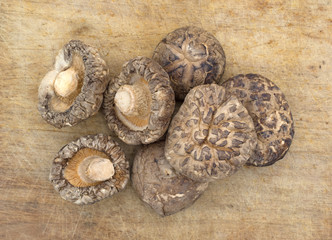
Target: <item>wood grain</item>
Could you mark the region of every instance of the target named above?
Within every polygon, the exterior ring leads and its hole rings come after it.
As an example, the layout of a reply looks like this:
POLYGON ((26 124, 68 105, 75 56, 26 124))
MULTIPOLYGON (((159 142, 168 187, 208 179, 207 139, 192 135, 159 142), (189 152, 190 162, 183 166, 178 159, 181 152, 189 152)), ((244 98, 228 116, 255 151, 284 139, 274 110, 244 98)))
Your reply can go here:
MULTIPOLYGON (((0 5, 0 172, 0 239, 325 239, 332 239, 332 152, 332 82, 332 0, 305 0, 203 1, 197 0, 143 1, 133 0, 93 1, 81 0, 64 1, 54 0, 31 1, 1 0, 0 5), (186 25, 194 25, 202 27, 214 34, 223 45, 227 58, 226 69, 223 80, 240 73, 259 73, 274 81, 284 92, 290 104, 295 122, 295 138, 287 157, 272 166, 262 168, 246 167, 230 178, 212 183, 204 195, 191 207, 172 216, 161 218, 139 201, 131 186, 113 197, 90 206, 76 206, 61 199, 47 179, 53 157, 62 146, 82 135, 100 133, 111 134, 101 113, 72 128, 56 129, 43 121, 37 110, 37 92, 40 81, 52 65, 59 49, 71 39, 80 39, 97 47, 105 58, 113 75, 117 75, 125 61, 138 55, 150 57, 156 44, 169 32, 186 25)), ((122 144, 128 158, 132 160, 137 147, 122 144)))

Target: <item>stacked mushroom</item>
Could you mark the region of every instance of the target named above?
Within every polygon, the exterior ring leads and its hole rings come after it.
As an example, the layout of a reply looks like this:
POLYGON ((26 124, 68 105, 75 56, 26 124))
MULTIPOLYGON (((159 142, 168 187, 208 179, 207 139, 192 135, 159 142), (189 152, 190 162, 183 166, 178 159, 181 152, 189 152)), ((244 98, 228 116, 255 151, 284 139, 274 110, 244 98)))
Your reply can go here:
MULTIPOLYGON (((132 174, 132 183, 140 199, 162 216, 173 214, 193 204, 208 187, 208 183, 230 176, 243 166, 248 165, 261 167, 270 165, 283 158, 290 146, 294 135, 293 121, 289 106, 283 93, 274 83, 260 75, 253 74, 239 75, 218 85, 225 69, 225 55, 220 43, 213 35, 200 28, 194 27, 184 27, 169 33, 156 47, 152 59, 145 57, 136 57, 125 63, 119 76, 109 79, 105 61, 101 59, 96 49, 79 41, 71 41, 59 52, 54 69, 44 78, 39 89, 39 109, 44 119, 56 127, 71 126, 96 113, 102 104, 104 114, 108 125, 118 138, 127 144, 134 145, 145 144, 137 152, 133 161, 132 174), (175 114, 175 98, 182 105, 175 114)), ((110 136, 100 135, 86 136, 64 146, 53 161, 50 178, 55 188, 63 198, 78 204, 88 204, 112 195, 124 188, 129 178, 129 164, 118 144, 110 136)))

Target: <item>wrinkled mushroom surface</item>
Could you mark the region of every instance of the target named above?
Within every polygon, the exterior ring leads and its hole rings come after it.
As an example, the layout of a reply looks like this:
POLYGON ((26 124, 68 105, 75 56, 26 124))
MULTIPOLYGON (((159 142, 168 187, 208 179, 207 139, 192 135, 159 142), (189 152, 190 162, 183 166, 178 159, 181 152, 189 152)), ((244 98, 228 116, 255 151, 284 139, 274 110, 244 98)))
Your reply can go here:
POLYGON ((132 180, 133 186, 138 194, 140 199, 148 205, 160 215, 165 216, 173 214, 193 204, 204 191, 208 187, 208 183, 204 183, 196 182, 182 175, 176 173, 174 169, 169 164, 165 158, 164 153, 164 142, 159 142, 144 147, 138 151, 135 157, 132 170, 132 180))
POLYGON ((90 204, 108 197, 122 190, 126 185, 129 179, 129 162, 125 159, 125 155, 117 143, 112 140, 111 137, 100 134, 84 136, 64 146, 53 160, 49 178, 53 185, 56 191, 58 191, 63 199, 78 204, 90 204))
POLYGON ((228 176, 236 172, 240 167, 246 163, 256 145, 256 134, 254 128, 253 122, 246 109, 234 96, 227 98, 225 89, 215 84, 198 86, 192 89, 188 94, 178 112, 173 119, 169 128, 165 146, 165 155, 170 164, 179 172, 196 181, 210 181, 228 176))
POLYGON ((248 165, 261 166, 268 166, 283 158, 291 145, 294 134, 294 124, 289 105, 282 91, 270 80, 258 74, 250 74, 244 75, 240 74, 228 80, 222 84, 230 94, 235 95, 243 104, 246 107, 254 122, 258 140, 256 149, 255 150, 247 163, 248 165))
POLYGON ((184 99, 189 90, 198 85, 214 83, 221 77, 224 71, 226 61, 225 54, 218 40, 210 33, 200 28, 192 26, 177 29, 166 36, 157 46, 153 55, 153 59, 159 63, 166 71, 170 75, 171 84, 175 92, 176 98, 180 100, 184 99))
POLYGON ((124 64, 122 71, 119 76, 112 80, 105 94, 103 108, 109 128, 114 131, 121 140, 128 144, 136 145, 141 144, 148 144, 157 141, 166 131, 171 119, 175 104, 174 93, 171 87, 168 75, 155 61, 145 57, 137 57, 124 64))
POLYGON ((105 62, 100 56, 98 52, 95 48, 84 43, 78 40, 70 40, 59 52, 56 58, 53 70, 47 73, 41 82, 38 93, 39 97, 38 109, 42 117, 50 124, 58 128, 66 126, 72 126, 85 119, 97 113, 103 101, 103 95, 109 81, 108 70, 105 62))

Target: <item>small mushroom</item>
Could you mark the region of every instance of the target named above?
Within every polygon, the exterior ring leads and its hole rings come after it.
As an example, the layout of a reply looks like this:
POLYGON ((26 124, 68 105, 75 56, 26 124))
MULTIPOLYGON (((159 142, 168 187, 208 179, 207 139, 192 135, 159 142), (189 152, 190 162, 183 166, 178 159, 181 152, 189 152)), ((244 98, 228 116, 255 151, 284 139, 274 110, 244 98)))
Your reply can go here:
POLYGON ((192 26, 177 29, 166 36, 157 46, 153 55, 153 59, 159 63, 166 71, 170 75, 171 84, 175 92, 176 98, 180 100, 184 99, 189 90, 198 85, 214 83, 223 75, 226 61, 225 54, 218 40, 210 33, 200 28, 192 26))
POLYGON ((38 109, 42 117, 50 124, 58 128, 66 126, 72 126, 85 119, 97 113, 102 103, 103 95, 109 81, 108 73, 108 69, 105 62, 100 56, 97 50, 91 46, 85 44, 78 40, 70 40, 60 51, 56 58, 54 69, 46 74, 41 83, 39 89, 39 102, 38 109))
POLYGON ((90 204, 108 197, 122 190, 126 185, 129 179, 129 163, 125 158, 125 156, 119 145, 108 136, 99 134, 85 136, 64 146, 54 158, 49 178, 54 186, 55 190, 59 192, 62 198, 76 204, 90 204))
POLYGON ((160 215, 165 216, 173 214, 193 204, 206 189, 208 187, 208 183, 204 183, 196 182, 182 175, 177 174, 173 168, 169 164, 166 160, 164 154, 164 142, 158 142, 144 147, 138 151, 135 157, 132 170, 132 184, 138 194, 140 199, 148 205, 160 215))
POLYGON ((145 57, 137 57, 124 64, 122 71, 119 76, 110 83, 105 95, 103 106, 105 115, 109 128, 114 131, 121 140, 128 144, 136 145, 141 144, 148 144, 157 141, 166 132, 171 119, 175 104, 174 93, 171 87, 167 73, 154 61, 145 57))
POLYGON ((277 85, 268 79, 258 74, 240 74, 224 82, 222 86, 226 88, 229 93, 236 96, 242 103, 246 107, 254 122, 258 140, 256 149, 255 150, 247 163, 248 165, 261 166, 268 166, 283 158, 291 145, 294 134, 294 124, 289 105, 284 95, 277 85))
POLYGON ((225 89, 215 84, 198 86, 192 89, 188 94, 178 112, 173 119, 169 128, 165 146, 165 155, 167 160, 176 171, 196 181, 208 182, 228 176, 236 172, 242 166, 246 163, 256 145, 256 135, 253 122, 246 109, 234 96, 227 98, 225 89))

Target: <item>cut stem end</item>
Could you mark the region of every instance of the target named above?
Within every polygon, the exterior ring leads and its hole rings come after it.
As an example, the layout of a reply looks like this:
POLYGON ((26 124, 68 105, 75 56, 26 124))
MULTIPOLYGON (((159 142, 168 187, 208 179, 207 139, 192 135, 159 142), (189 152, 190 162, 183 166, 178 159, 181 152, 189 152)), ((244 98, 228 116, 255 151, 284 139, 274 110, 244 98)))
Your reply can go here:
POLYGON ((112 163, 109 159, 102 158, 93 156, 91 161, 88 166, 86 172, 88 178, 92 181, 96 182, 105 181, 109 179, 113 176, 115 172, 114 167, 112 163))
POLYGON ((124 85, 120 87, 116 94, 114 99, 115 105, 122 114, 129 117, 136 117, 134 116, 144 117, 148 116, 150 113, 151 98, 151 94, 148 86, 148 82, 142 78, 142 79, 138 80, 132 85, 124 85))

